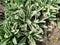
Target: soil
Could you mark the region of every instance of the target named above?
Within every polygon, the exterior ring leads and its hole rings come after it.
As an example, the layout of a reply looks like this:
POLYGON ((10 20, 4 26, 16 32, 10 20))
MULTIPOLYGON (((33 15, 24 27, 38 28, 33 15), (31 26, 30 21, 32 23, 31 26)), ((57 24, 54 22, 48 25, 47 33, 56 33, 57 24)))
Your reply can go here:
MULTIPOLYGON (((59 31, 57 24, 56 26, 53 30, 52 35, 48 38, 50 39, 43 42, 41 42, 37 41, 37 45, 60 45, 60 29, 59 31)), ((52 27, 53 27, 53 26, 52 25, 52 27)))
POLYGON ((50 40, 46 42, 46 45, 60 45, 60 31, 57 26, 54 30, 53 34, 52 35, 49 39, 50 40))

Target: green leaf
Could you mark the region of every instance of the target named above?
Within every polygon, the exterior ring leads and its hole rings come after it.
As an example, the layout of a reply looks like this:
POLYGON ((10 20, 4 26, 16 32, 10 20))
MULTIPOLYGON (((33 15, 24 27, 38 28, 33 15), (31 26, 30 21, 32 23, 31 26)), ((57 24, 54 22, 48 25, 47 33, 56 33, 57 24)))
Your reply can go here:
POLYGON ((60 0, 57 0, 57 3, 60 4, 60 0))
POLYGON ((0 45, 6 45, 8 40, 10 39, 3 39, 0 43, 0 45))
POLYGON ((26 39, 24 36, 19 42, 18 45, 25 45, 26 39))
POLYGON ((30 34, 28 37, 29 41, 29 45, 36 45, 36 43, 32 36, 30 34))
POLYGON ((15 45, 17 44, 17 41, 15 37, 12 39, 12 40, 15 45))

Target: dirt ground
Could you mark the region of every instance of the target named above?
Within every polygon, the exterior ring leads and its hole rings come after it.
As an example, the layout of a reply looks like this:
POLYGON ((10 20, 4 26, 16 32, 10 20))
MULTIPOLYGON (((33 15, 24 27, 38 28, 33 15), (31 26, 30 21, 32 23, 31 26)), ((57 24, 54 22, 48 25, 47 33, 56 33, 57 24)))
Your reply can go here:
POLYGON ((54 31, 49 39, 50 40, 47 40, 43 42, 38 42, 37 40, 37 45, 60 45, 60 31, 56 25, 56 28, 54 28, 54 31))
POLYGON ((54 30, 53 34, 52 35, 49 40, 49 41, 46 42, 46 45, 60 45, 60 31, 57 26, 54 30))

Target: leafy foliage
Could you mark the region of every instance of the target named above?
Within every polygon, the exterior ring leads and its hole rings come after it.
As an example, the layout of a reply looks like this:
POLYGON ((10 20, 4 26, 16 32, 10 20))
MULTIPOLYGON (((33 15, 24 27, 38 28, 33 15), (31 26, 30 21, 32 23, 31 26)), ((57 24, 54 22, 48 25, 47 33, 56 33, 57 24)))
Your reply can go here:
POLYGON ((45 28, 46 30, 47 26, 43 24, 47 23, 46 22, 45 20, 47 19, 52 20, 56 20, 56 18, 55 14, 58 13, 59 7, 57 4, 59 4, 55 1, 57 0, 52 1, 54 0, 6 0, 5 3, 6 11, 5 16, 5 20, 3 22, 2 26, 0 26, 0 44, 3 45, 36 45, 36 41, 35 40, 41 41, 41 39, 42 41, 44 36, 43 35, 44 33, 43 28, 45 28))

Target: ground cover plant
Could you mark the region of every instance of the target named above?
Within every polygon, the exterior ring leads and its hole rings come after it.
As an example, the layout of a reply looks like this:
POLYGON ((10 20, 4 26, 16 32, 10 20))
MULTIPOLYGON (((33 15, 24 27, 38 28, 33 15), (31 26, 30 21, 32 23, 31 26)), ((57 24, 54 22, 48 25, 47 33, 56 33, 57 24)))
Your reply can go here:
POLYGON ((51 30, 53 29, 48 29, 48 27, 46 23, 49 22, 51 23, 57 20, 56 15, 56 14, 60 12, 58 11, 60 7, 58 5, 58 1, 56 0, 52 1, 54 0, 7 0, 3 1, 6 3, 4 3, 5 7, 5 17, 3 18, 5 18, 1 24, 0 25, 1 25, 0 28, 0 45, 37 45, 36 42, 37 41, 45 41, 43 40, 47 38, 47 33, 46 32, 51 30))

